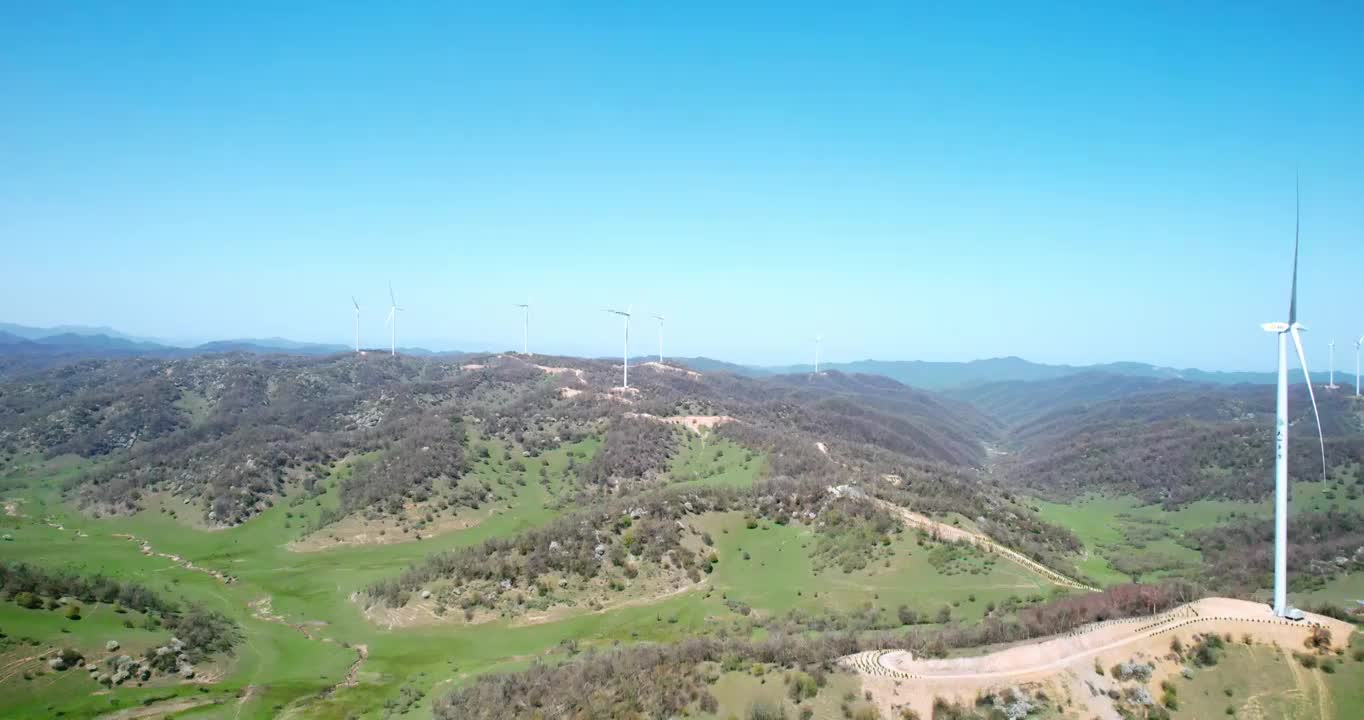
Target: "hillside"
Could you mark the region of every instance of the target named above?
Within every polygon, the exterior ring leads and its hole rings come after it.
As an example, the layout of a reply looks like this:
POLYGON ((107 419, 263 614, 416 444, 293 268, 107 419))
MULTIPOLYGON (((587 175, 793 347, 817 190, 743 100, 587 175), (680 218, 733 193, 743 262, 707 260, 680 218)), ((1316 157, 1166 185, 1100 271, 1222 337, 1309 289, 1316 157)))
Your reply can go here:
MULTIPOLYGON (((23 580, 21 603, 0 600, 0 626, 24 633, 22 644, 0 639, 0 694, 22 716, 58 710, 73 718, 148 704, 244 717, 339 717, 430 712, 450 716, 521 717, 533 713, 522 701, 563 708, 631 707, 657 716, 745 714, 759 697, 791 712, 869 713, 872 703, 847 699, 878 685, 835 662, 841 656, 903 646, 926 658, 997 641, 1037 639, 1107 614, 1122 576, 1209 578, 1245 596, 1262 586, 1265 527, 1259 519, 1231 518, 1221 531, 1158 539, 1155 551, 1096 546, 1092 526, 1031 495, 1074 496, 1070 471, 1122 493, 1148 489, 1139 450, 1165 423, 1194 423, 1214 433, 1262 422, 1263 404, 1251 390, 1092 375, 948 397, 886 378, 835 371, 754 378, 648 363, 631 367, 631 389, 618 389, 619 367, 608 361, 499 355, 446 358, 344 354, 321 357, 235 353, 192 357, 92 359, 29 372, 0 385, 0 488, 6 549, 36 569, 13 577, 50 573, 79 596, 80 619, 66 618, 60 586, 23 580), (214 608, 203 651, 185 654, 193 679, 103 649, 111 638, 143 654, 171 642, 162 628, 197 614, 198 602, 214 608), (133 673, 69 673, 46 663, 78 656, 133 673), (139 589, 123 604, 101 602, 102 572, 139 589), (1172 568, 1156 555, 1172 548, 1207 561, 1172 568), (488 707, 487 696, 514 691, 519 700, 488 707), (1077 613, 1075 599, 1099 598, 1077 613)), ((1310 566, 1295 575, 1294 591, 1337 598, 1364 559, 1347 558, 1364 521, 1327 502, 1305 518, 1295 551, 1310 566)), ((1327 399, 1334 452, 1345 452, 1357 427, 1339 397, 1327 399)), ((1177 584, 1135 596, 1189 599, 1195 586, 1177 584)), ((1198 492, 1233 492, 1229 485, 1202 484, 1198 492)))

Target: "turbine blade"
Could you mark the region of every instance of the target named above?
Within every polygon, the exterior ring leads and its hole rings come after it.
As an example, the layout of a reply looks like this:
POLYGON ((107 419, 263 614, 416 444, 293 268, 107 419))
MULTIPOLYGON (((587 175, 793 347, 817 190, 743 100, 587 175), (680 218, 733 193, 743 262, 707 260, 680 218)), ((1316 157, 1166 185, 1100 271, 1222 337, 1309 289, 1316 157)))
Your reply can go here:
POLYGON ((354 305, 357 312, 360 308, 357 301, 354 296, 352 296, 353 305, 354 305))
POLYGON ((1297 326, 1290 328, 1290 332, 1305 377, 1318 432, 1322 463, 1323 481, 1327 478, 1326 458, 1324 446, 1324 437, 1317 404, 1315 398, 1309 371, 1297 326))
POLYGON ((392 305, 396 306, 396 300, 391 282, 391 280, 389 284, 390 296, 392 305))
POLYGON ((1300 225, 1300 191, 1298 178, 1295 173, 1295 238, 1293 264, 1293 274, 1289 316, 1288 321, 1291 326, 1296 321, 1297 278, 1300 225))

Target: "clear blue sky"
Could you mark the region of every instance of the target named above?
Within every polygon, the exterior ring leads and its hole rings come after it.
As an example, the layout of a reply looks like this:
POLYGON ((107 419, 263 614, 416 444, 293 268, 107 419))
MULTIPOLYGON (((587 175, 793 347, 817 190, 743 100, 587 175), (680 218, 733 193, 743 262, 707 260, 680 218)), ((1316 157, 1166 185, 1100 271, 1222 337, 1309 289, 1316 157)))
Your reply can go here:
MULTIPOLYGON (((399 342, 440 348, 511 349, 521 340, 516 302, 533 295, 532 349, 586 355, 618 352, 619 324, 599 309, 618 304, 667 315, 669 352, 767 364, 809 361, 812 335, 823 333, 827 359, 966 359, 1013 354, 1051 363, 1130 360, 1225 369, 1269 368, 1274 344, 1256 325, 1286 316, 1295 166, 1303 172, 1302 316, 1314 365, 1324 369, 1327 338, 1338 339, 1337 367, 1364 325, 1364 7, 1357 3, 1282 4, 1269 10, 1232 4, 1068 3, 1019 11, 1017 4, 880 8, 849 3, 785 3, 758 10, 727 3, 544 3, 157 3, 4 3, 0 11, 0 319, 28 324, 107 324, 134 334, 179 339, 280 335, 302 340, 350 342, 352 293, 361 300, 366 344, 380 345, 389 279, 404 306, 399 342)), ((632 351, 654 347, 652 325, 638 323, 632 351)))

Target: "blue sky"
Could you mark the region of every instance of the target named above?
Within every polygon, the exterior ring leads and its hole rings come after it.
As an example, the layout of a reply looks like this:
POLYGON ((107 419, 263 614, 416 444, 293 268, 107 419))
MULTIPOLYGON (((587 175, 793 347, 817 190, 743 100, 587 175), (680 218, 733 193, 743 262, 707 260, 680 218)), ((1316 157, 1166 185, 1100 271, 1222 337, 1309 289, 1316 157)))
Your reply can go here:
MULTIPOLYGON (((352 293, 361 301, 366 344, 379 345, 390 278, 404 306, 399 341, 441 348, 508 349, 519 344, 518 301, 533 296, 532 349, 584 355, 618 352, 619 324, 600 309, 619 304, 668 315, 668 352, 764 363, 807 362, 814 334, 824 334, 825 358, 959 360, 1013 354, 1051 363, 1131 360, 1219 369, 1270 368, 1274 341, 1256 326, 1286 315, 1295 167, 1303 173, 1302 313, 1314 366, 1324 368, 1327 338, 1338 339, 1337 367, 1345 367, 1347 338, 1364 334, 1364 9, 1349 2, 1258 9, 1227 4, 1120 4, 867 6, 789 3, 742 10, 725 3, 493 3, 393 3, 172 3, 90 4, 5 2, 0 7, 0 229, 4 261, 0 319, 29 324, 108 324, 134 334, 189 340, 279 335, 303 340, 349 342, 352 293)), ((632 350, 653 348, 653 328, 638 324, 632 350)))

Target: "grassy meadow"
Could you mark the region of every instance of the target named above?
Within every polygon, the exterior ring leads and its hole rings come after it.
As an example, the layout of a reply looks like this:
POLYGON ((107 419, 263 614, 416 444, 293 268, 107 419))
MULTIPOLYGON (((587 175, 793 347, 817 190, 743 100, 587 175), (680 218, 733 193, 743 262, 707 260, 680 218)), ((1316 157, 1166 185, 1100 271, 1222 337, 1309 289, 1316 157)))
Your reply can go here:
MULTIPOLYGON (((0 669, 0 693, 8 717, 88 717, 150 705, 181 708, 185 717, 427 718, 432 696, 482 673, 520 669, 535 661, 561 662, 573 648, 680 639, 715 627, 800 610, 877 608, 892 616, 902 603, 928 614, 948 604, 956 618, 978 619, 992 600, 1050 592, 1050 585, 1008 561, 965 555, 937 556, 911 532, 900 533, 867 567, 848 572, 837 566, 818 568, 817 544, 810 528, 762 522, 752 528, 736 513, 699 516, 694 522, 713 537, 718 560, 713 573, 693 589, 664 598, 592 612, 584 608, 536 625, 509 619, 471 625, 461 621, 387 630, 368 620, 353 596, 372 581, 393 575, 432 552, 466 546, 540 526, 572 508, 569 462, 586 463, 600 442, 593 437, 532 458, 493 442, 469 474, 488 483, 498 498, 476 510, 460 510, 466 523, 446 532, 408 531, 400 542, 323 545, 300 553, 296 542, 334 532, 341 524, 316 529, 319 516, 337 505, 337 488, 349 471, 342 462, 310 493, 299 487, 239 527, 207 530, 197 524, 201 509, 161 496, 136 515, 93 517, 63 504, 59 487, 89 466, 75 461, 22 459, 0 469, 4 499, 14 512, 0 517, 0 531, 13 538, 0 544, 3 559, 139 582, 175 601, 197 603, 224 613, 240 624, 244 636, 233 656, 203 670, 211 682, 180 683, 155 678, 145 687, 122 686, 107 692, 81 671, 52 672, 35 655, 68 646, 98 659, 111 638, 133 652, 165 640, 168 632, 141 630, 134 613, 118 614, 108 607, 86 607, 80 620, 0 601, 0 669), (203 569, 218 571, 234 578, 227 584, 203 569), (751 610, 751 618, 739 614, 739 603, 751 610)), ((763 473, 765 458, 736 445, 685 433, 668 471, 676 482, 745 486, 763 473)), ((740 700, 723 701, 741 713, 740 700)))

